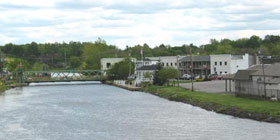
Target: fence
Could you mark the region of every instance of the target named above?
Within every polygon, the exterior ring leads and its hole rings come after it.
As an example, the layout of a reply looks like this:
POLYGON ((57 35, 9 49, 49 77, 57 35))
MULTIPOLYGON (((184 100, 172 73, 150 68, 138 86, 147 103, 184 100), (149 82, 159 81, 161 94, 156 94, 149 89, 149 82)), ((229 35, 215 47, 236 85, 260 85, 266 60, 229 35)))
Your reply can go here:
POLYGON ((280 101, 280 90, 278 89, 266 89, 266 92, 264 92, 265 90, 260 88, 256 88, 240 87, 236 87, 235 89, 235 93, 238 94, 253 96, 257 96, 264 97, 280 101))

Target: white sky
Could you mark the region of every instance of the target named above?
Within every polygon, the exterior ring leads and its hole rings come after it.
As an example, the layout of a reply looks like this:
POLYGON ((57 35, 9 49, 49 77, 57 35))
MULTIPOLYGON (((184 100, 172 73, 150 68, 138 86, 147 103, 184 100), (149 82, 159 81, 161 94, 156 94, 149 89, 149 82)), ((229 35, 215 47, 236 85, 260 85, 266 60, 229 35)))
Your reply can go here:
POLYGON ((41 43, 47 42, 90 41, 95 41, 99 36, 110 44, 114 44, 121 48, 125 48, 126 45, 134 45, 148 43, 151 47, 162 44, 179 45, 193 43, 197 45, 208 43, 211 38, 221 39, 224 38, 234 39, 256 35, 263 37, 268 34, 273 34, 278 35, 280 32, 280 0, 157 0, 155 1, 149 0, 69 0, 0 0, 0 44, 5 44, 10 42, 18 44, 29 43, 33 41, 41 43))

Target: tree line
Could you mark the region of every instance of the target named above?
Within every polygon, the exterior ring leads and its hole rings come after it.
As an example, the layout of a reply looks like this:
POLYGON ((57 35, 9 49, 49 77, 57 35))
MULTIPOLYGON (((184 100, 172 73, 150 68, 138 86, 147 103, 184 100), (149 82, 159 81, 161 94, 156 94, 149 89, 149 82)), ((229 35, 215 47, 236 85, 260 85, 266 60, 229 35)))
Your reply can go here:
POLYGON ((162 44, 153 48, 147 44, 131 46, 127 46, 123 50, 114 45, 110 45, 100 38, 94 42, 76 42, 72 41, 68 43, 38 43, 34 42, 19 45, 10 43, 0 46, 0 57, 9 59, 3 65, 1 62, 1 68, 5 66, 11 71, 20 63, 24 64, 25 69, 31 70, 50 69, 100 69, 100 58, 117 57, 128 57, 130 53, 132 57, 139 59, 141 58, 140 51, 142 48, 144 57, 186 55, 190 54, 190 48, 192 48, 192 53, 195 55, 226 54, 241 54, 248 53, 254 55, 261 51, 263 55, 279 56, 280 48, 280 35, 267 35, 263 38, 254 35, 249 38, 241 38, 236 40, 224 39, 221 40, 211 39, 210 43, 198 46, 191 44, 186 44, 179 46, 174 46, 162 44))

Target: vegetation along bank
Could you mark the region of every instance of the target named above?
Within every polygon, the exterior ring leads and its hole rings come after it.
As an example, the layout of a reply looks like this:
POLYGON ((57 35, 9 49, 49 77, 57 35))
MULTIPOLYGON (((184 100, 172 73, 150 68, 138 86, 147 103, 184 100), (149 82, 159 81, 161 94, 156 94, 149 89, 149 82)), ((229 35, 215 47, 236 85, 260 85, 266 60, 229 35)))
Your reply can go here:
POLYGON ((246 98, 242 98, 227 94, 212 94, 200 92, 196 91, 192 92, 189 90, 181 87, 159 86, 151 86, 145 88, 145 91, 157 96, 173 101, 176 101, 190 104, 194 106, 197 106, 210 111, 216 111, 214 112, 230 115, 241 118, 246 118, 255 120, 260 121, 269 122, 280 123, 280 103, 276 102, 269 101, 263 100, 257 100, 246 98))

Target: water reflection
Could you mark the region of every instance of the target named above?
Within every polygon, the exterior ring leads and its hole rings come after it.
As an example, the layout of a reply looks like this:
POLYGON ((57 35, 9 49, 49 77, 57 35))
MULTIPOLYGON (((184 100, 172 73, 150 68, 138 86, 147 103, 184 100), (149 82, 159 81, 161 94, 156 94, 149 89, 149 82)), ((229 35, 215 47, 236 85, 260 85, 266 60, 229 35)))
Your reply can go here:
POLYGON ((155 140, 162 139, 198 139, 219 139, 217 140, 231 139, 235 140, 248 139, 260 140, 264 139, 275 140, 279 139, 280 124, 263 123, 251 120, 235 118, 231 116, 218 114, 185 104, 181 103, 173 102, 148 94, 140 92, 132 92, 110 86, 98 84, 92 85, 56 86, 34 86, 12 89, 6 93, 6 95, 0 97, 0 139, 20 139, 67 140, 71 139, 75 140, 102 139, 122 140, 141 139, 155 140))

